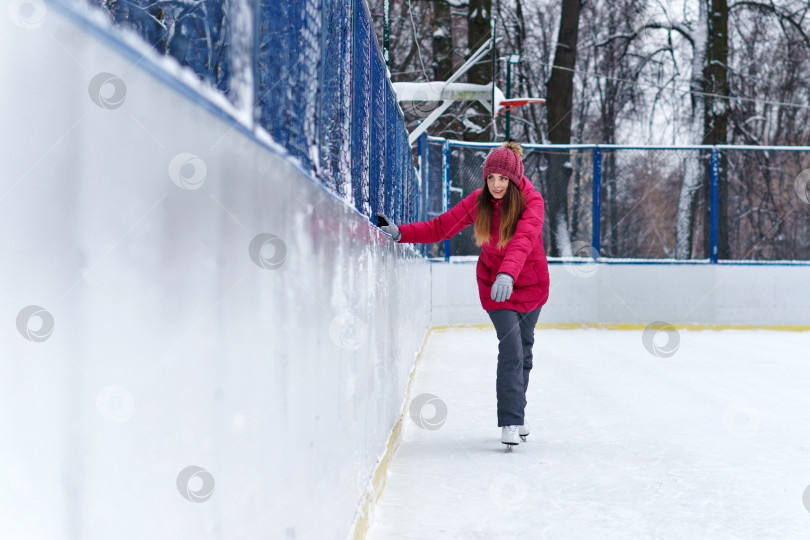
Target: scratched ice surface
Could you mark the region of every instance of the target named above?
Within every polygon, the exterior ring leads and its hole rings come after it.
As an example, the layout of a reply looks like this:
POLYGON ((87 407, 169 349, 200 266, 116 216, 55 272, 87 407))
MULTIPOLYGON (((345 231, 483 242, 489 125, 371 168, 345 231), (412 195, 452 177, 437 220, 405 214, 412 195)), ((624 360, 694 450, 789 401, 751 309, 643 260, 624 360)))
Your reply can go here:
POLYGON ((678 350, 669 358, 655 357, 644 348, 640 332, 596 330, 537 330, 527 412, 532 434, 509 455, 504 451, 495 415, 495 373, 497 340, 493 330, 456 329, 432 335, 416 374, 412 398, 429 393, 439 398, 415 413, 415 420, 441 425, 438 429, 421 428, 410 414, 406 419, 402 443, 395 455, 368 539, 511 538, 810 538, 810 456, 810 384, 810 333, 755 331, 680 331, 678 350), (446 419, 434 418, 446 405, 446 419))

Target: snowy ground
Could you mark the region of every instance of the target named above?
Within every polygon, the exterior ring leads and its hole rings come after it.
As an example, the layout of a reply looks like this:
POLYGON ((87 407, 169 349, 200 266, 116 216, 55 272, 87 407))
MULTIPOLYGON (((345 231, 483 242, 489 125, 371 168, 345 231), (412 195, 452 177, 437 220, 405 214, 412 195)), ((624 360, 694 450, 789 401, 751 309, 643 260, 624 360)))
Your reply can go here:
POLYGON ((645 349, 640 331, 583 330, 537 330, 527 412, 533 433, 510 454, 505 453, 495 415, 495 373, 497 342, 494 330, 454 329, 432 334, 418 369, 411 397, 418 405, 428 393, 437 397, 406 417, 402 443, 394 457, 386 486, 377 505, 369 540, 391 539, 602 538, 754 539, 810 537, 810 332, 735 331, 679 331, 679 349, 670 358, 658 358, 645 349))

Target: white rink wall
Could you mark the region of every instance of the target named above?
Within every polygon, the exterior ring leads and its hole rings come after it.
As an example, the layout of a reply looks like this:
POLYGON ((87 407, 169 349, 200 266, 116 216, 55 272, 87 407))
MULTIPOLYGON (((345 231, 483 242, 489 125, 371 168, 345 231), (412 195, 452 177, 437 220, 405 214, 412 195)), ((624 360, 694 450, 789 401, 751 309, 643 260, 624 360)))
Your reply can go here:
POLYGON ((256 140, 146 58, 91 35, 49 6, 41 26, 25 30, 0 13, 0 70, 8 77, 0 89, 0 144, 4 158, 0 178, 0 534, 0 538, 92 540, 162 538, 220 538, 341 539, 349 535, 371 475, 403 407, 409 375, 429 324, 430 265, 405 246, 396 246, 362 216, 311 181, 285 159, 256 140), (123 95, 107 84, 92 97, 91 81, 100 73, 111 73, 126 87, 123 95), (39 306, 47 312, 31 318, 27 306, 39 306), (96 105, 101 91, 108 108, 96 105))
MULTIPOLYGON (((574 323, 647 324, 658 321, 674 324, 791 326, 809 326, 810 320, 810 266, 795 264, 774 265, 750 264, 722 264, 585 263, 549 263, 551 288, 548 302, 541 312, 539 323, 574 323)), ((432 262, 432 325, 465 324, 492 324, 480 304, 475 277, 475 262, 465 261, 450 264, 432 262)))

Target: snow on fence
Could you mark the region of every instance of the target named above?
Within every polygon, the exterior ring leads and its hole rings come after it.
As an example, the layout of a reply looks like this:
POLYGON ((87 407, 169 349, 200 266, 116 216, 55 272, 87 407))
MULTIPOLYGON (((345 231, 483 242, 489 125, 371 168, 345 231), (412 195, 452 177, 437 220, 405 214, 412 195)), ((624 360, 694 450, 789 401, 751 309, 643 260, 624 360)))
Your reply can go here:
MULTIPOLYGON (((567 236, 571 243, 571 255, 611 260, 621 258, 667 260, 676 259, 675 249, 679 198, 687 162, 697 157, 704 175, 687 230, 691 230, 691 260, 715 263, 725 260, 774 261, 810 261, 810 197, 808 193, 810 178, 810 147, 703 146, 525 145, 526 153, 524 158, 526 174, 546 198, 546 205, 563 204, 546 196, 550 182, 561 181, 550 177, 549 159, 556 154, 568 154, 567 236), (727 248, 723 250, 723 238, 727 238, 727 248)), ((483 163, 489 151, 498 144, 471 143, 424 136, 419 142, 423 194, 421 205, 425 218, 435 217, 481 186, 483 163)), ((430 257, 472 256, 479 254, 471 230, 465 230, 451 240, 425 247, 423 253, 430 257)), ((544 242, 549 253, 553 241, 548 220, 544 229, 544 242)))
MULTIPOLYGON (((59 4, 89 8, 90 19, 108 21, 184 67, 183 79, 195 74, 216 104, 262 139, 278 143, 307 172, 369 219, 382 210, 398 223, 434 218, 480 185, 483 160, 494 144, 453 141, 424 136, 419 140, 420 172, 415 172, 405 124, 373 31, 370 13, 364 0, 279 2, 272 0, 218 3, 85 0, 53 0, 59 4)), ((721 260, 810 261, 810 187, 810 147, 707 146, 669 147, 601 145, 527 145, 526 172, 550 205, 567 204, 567 223, 547 224, 543 233, 548 251, 597 258, 688 259, 715 263, 721 260), (684 176, 697 170, 700 177, 693 205, 679 211, 684 176), (550 179, 550 159, 561 152, 567 155, 566 179, 550 179), (567 201, 551 200, 549 186, 562 180, 568 183, 567 201)), ((477 255, 478 250, 468 229, 450 241, 419 248, 428 257, 477 255)))
POLYGON ((382 210, 398 223, 418 220, 418 182, 405 126, 374 32, 370 13, 364 0, 304 0, 292 2, 278 0, 215 2, 183 0, 174 2, 86 0, 54 0, 97 22, 105 19, 126 33, 141 37, 143 44, 171 58, 198 77, 206 87, 227 99, 227 112, 265 141, 269 138, 281 145, 300 166, 369 219, 382 210))

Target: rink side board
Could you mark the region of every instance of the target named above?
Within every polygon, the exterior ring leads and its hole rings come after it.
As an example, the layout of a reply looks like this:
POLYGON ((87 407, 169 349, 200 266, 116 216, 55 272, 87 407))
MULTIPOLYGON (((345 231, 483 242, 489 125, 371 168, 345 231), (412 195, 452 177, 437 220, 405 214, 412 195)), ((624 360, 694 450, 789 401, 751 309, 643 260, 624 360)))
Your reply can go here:
POLYGON ((385 451, 379 460, 375 469, 371 476, 371 483, 361 502, 359 513, 353 528, 354 532, 352 536, 354 540, 364 540, 373 522, 373 509, 379 500, 384 490, 390 464, 401 442, 402 429, 410 401, 412 387, 416 370, 422 360, 425 348, 435 329, 431 328, 426 333, 410 373, 405 397, 399 417, 392 429, 387 442, 385 451))

